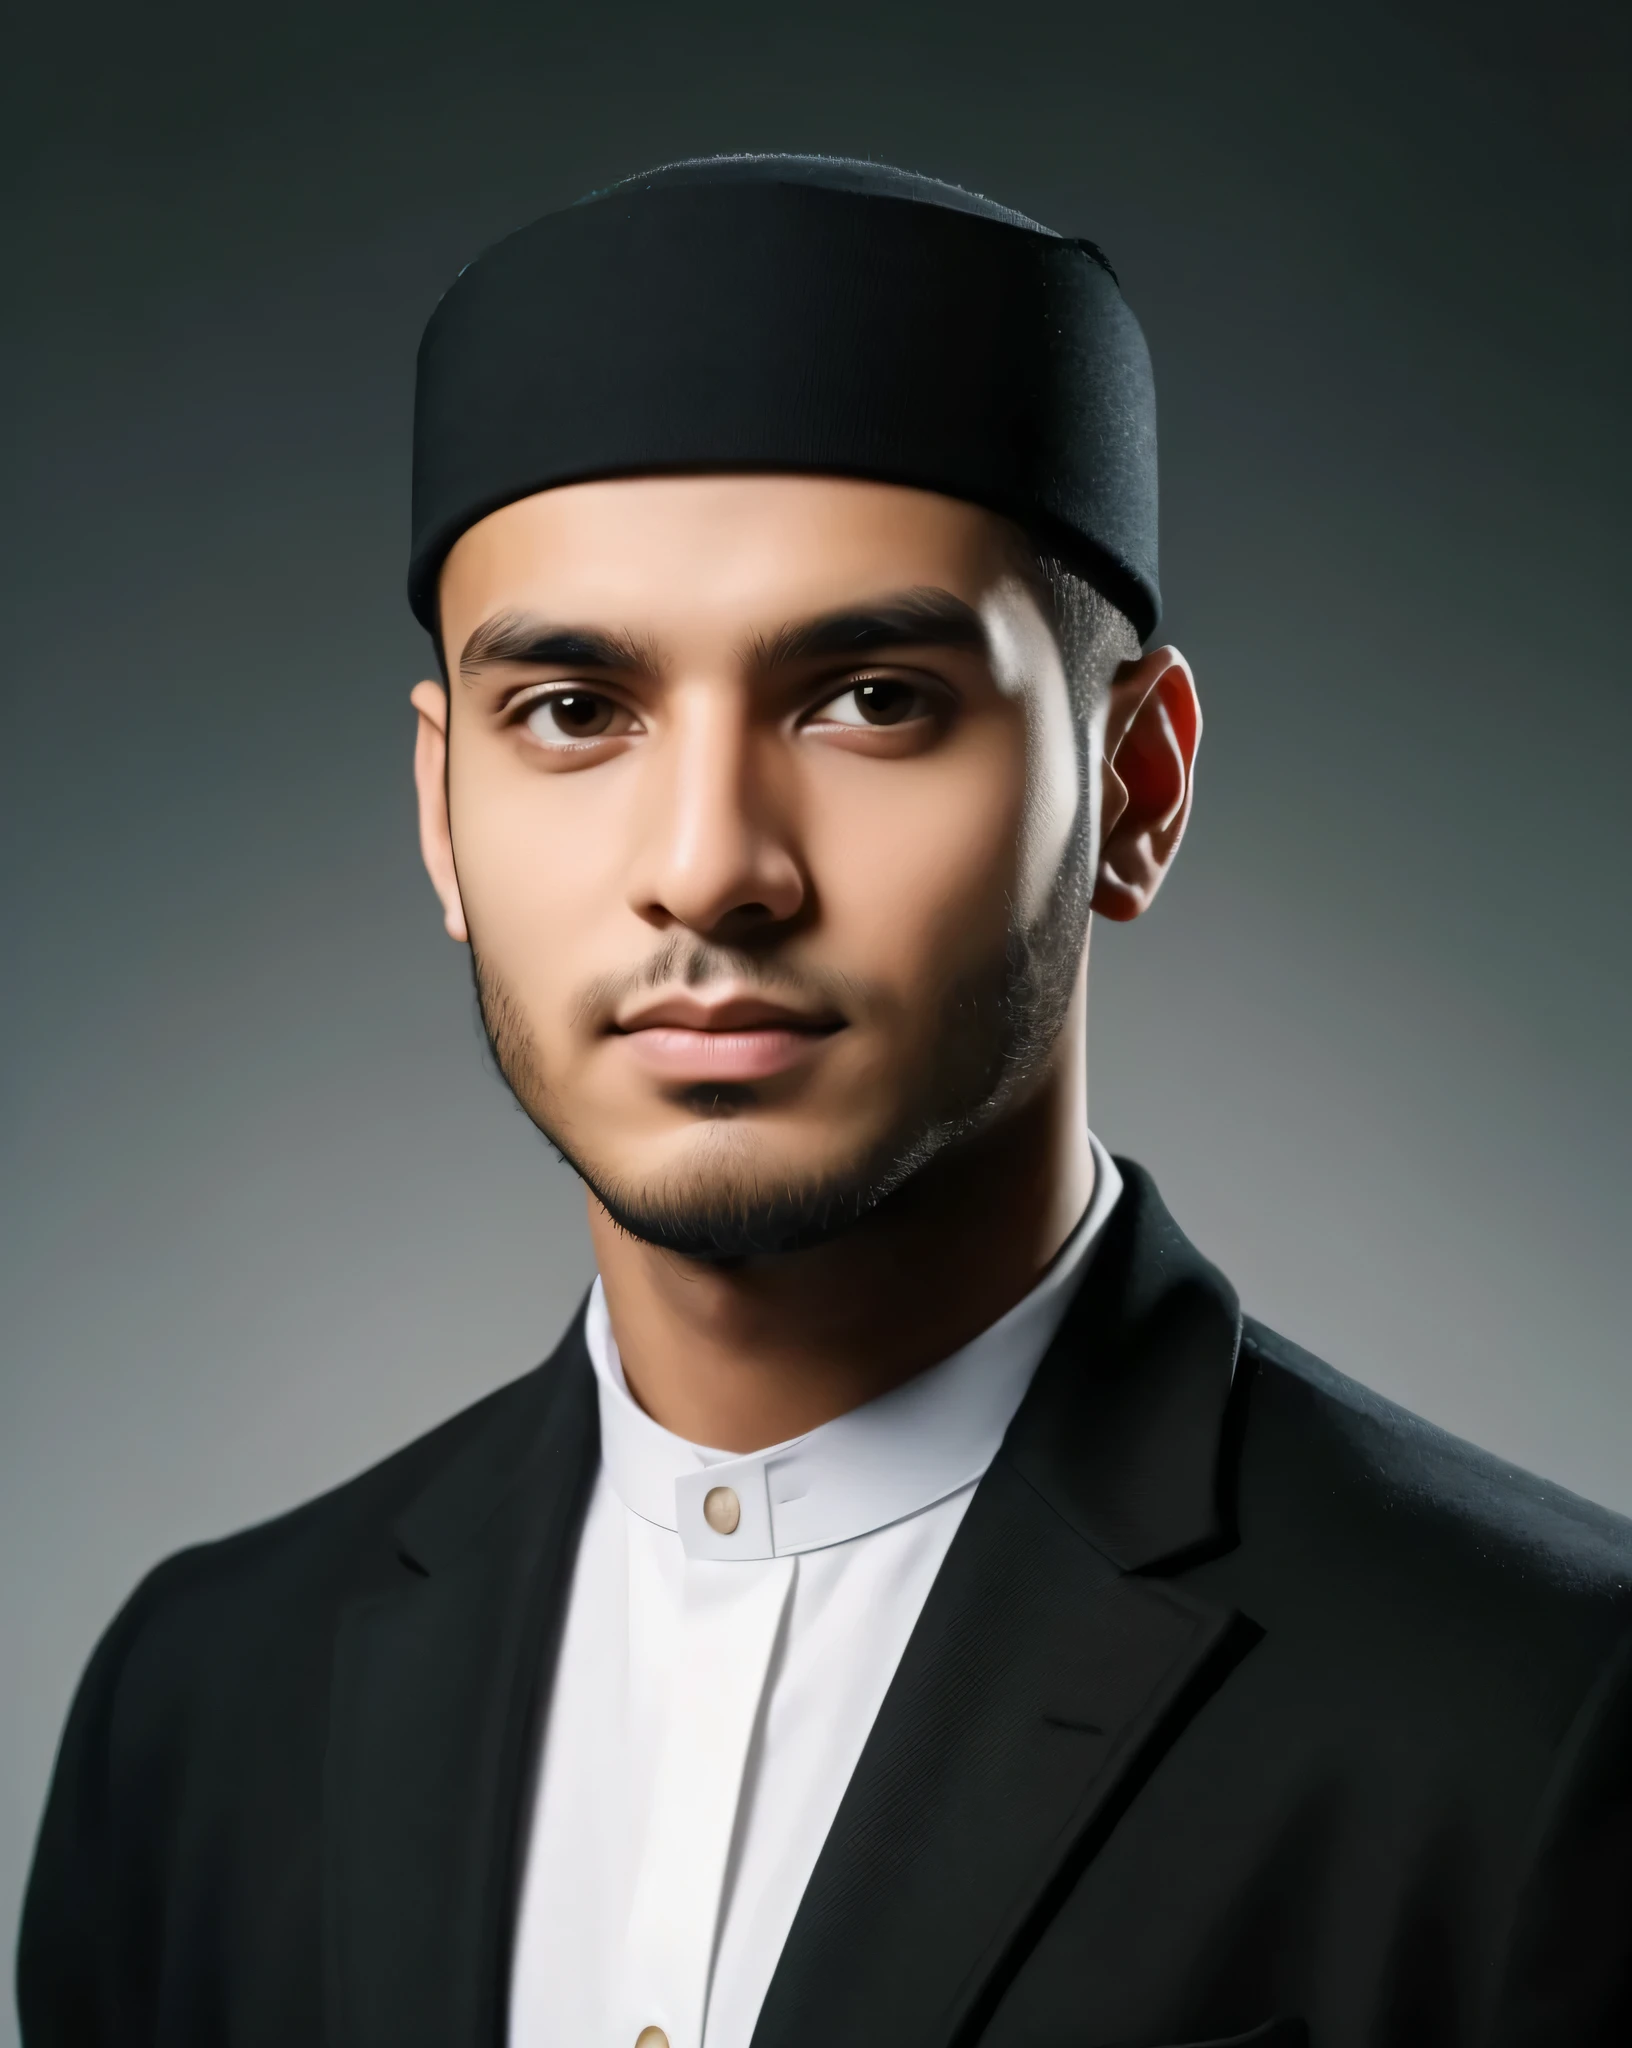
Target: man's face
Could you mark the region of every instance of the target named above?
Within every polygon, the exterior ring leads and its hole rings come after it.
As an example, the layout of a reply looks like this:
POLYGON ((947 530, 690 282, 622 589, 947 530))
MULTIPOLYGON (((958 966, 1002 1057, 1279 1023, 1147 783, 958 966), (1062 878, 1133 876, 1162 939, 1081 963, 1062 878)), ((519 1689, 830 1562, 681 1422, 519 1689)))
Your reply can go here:
POLYGON ((441 576, 441 623, 451 678, 447 798, 456 881, 449 926, 468 928, 487 1028, 515 1094, 619 1221, 681 1251, 738 1254, 809 1242, 861 1214, 937 1154, 987 1124, 1034 1087, 1055 1051, 1084 938, 1083 892, 1059 886, 1079 838, 1079 755, 1059 652, 1003 522, 967 504, 919 491, 831 478, 730 476, 624 480, 554 489, 495 512, 460 538, 441 576))

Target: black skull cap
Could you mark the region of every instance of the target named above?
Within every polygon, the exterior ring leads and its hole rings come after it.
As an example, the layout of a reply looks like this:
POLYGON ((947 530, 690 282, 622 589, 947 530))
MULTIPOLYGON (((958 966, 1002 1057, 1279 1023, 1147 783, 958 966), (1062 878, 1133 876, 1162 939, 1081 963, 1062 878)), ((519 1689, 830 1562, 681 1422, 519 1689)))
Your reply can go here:
POLYGON ((544 216, 497 243, 464 268, 432 314, 418 351, 409 603, 434 634, 440 566, 460 534, 499 507, 560 484, 621 476, 707 472, 820 472, 912 486, 968 500, 1004 515, 1097 586, 1147 639, 1159 621, 1155 393, 1146 341, 1103 252, 956 186, 877 163, 814 156, 743 155, 671 163, 544 216))

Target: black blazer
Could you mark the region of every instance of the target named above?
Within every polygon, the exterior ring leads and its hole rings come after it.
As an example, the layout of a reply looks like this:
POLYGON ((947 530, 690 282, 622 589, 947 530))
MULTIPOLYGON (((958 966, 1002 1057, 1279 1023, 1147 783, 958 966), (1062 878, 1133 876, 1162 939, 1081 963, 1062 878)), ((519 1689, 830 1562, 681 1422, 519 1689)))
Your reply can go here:
MULTIPOLYGON (((1124 1162, 1127 1187, 1077 1297, 951 1547, 820 1856, 768 1993, 754 2048, 1138 2048, 1228 2040, 1282 2048, 1628 2048, 1632 2022, 1632 1526, 1423 1425, 1239 1316, 1231 1287, 1179 1235, 1143 1172, 1124 1162)), ((94 1654, 65 1733, 27 1896, 18 1969, 25 2048, 492 2048, 504 2038, 520 1822, 598 1435, 592 1378, 577 1324, 547 1363, 351 1483, 275 1522, 173 1558, 144 1582, 94 1654)))

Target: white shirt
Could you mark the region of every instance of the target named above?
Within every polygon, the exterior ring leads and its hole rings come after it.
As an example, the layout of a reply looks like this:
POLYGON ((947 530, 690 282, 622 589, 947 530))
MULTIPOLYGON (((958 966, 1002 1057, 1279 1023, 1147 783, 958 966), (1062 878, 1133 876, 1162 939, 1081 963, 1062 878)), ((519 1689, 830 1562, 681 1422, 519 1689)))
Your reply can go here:
POLYGON ((912 1629, 969 1501, 1061 1320, 1084 1262, 1122 1187, 1116 1167, 1095 1139, 1095 1189, 1089 1209, 1037 1287, 965 1348, 891 1392, 792 1441, 742 1457, 692 1445, 661 1428, 629 1396, 598 1280, 588 1303, 586 1337, 598 1387, 602 1458, 579 1548, 548 1716, 519 1902, 510 2003, 510 2048, 634 2048, 644 2029, 660 2028, 670 2048, 746 2048, 805 1886, 912 1629))

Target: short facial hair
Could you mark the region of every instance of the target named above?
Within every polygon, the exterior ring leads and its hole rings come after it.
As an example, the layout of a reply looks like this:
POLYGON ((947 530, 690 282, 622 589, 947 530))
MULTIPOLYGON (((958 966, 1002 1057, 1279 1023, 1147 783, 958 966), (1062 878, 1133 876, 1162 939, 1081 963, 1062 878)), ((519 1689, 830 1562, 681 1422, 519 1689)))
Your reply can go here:
MULTIPOLYGON (((1082 831, 1074 831, 1043 910, 1028 926, 1011 914, 1001 958, 960 977, 934 999, 933 1012, 941 1022, 923 1080, 868 1152, 848 1164, 801 1180, 732 1174, 734 1117, 754 1104, 751 1085, 711 1083, 694 1091, 698 1113, 709 1117, 715 1140, 682 1176, 654 1187, 616 1180, 587 1158, 551 1088, 520 1002, 471 939, 470 954, 480 1021, 495 1064, 522 1110, 620 1228, 642 1241, 688 1258, 719 1262, 796 1252, 828 1241, 880 1209, 936 1159, 985 1130, 1039 1073, 1058 1039, 1070 1005, 1088 925, 1090 871, 1082 831)), ((728 976, 810 995, 846 985, 793 967, 769 953, 689 938, 672 940, 641 968, 616 980, 631 987, 704 984, 728 976)), ((607 1011, 611 989, 606 981, 582 995, 576 1009, 607 1011)))

